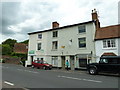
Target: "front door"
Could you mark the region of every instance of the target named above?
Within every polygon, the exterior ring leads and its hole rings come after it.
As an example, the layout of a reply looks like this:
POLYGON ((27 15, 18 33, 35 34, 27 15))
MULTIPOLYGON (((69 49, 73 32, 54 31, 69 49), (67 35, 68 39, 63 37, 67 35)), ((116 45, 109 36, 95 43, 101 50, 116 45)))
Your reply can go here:
POLYGON ((70 56, 70 64, 71 70, 74 70, 75 69, 74 64, 74 56, 70 56))
POLYGON ((61 56, 62 64, 62 69, 65 69, 65 56, 61 56))

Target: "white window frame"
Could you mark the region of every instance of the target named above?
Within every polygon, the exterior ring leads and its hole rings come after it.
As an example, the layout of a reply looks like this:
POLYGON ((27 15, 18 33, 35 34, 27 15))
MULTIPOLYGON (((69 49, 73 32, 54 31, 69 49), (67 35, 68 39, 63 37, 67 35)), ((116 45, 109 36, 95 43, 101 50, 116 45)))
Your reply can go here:
POLYGON ((86 33, 86 26, 85 25, 81 25, 79 26, 78 27, 78 32, 79 34, 86 33), (80 31, 81 31, 81 32, 80 33, 80 31))
POLYGON ((42 33, 38 34, 38 39, 42 39, 42 34, 40 34, 42 33))
POLYGON ((52 56, 51 59, 51 64, 54 66, 58 66, 58 56, 52 56))
POLYGON ((52 50, 57 50, 58 48, 58 41, 52 41, 52 50))
POLYGON ((38 51, 41 50, 42 48, 42 43, 37 43, 37 48, 38 51), (40 48, 39 50, 39 46, 38 45, 41 44, 40 47, 40 48))
POLYGON ((106 49, 109 48, 107 49, 112 48, 116 48, 116 40, 114 39, 106 39, 102 41, 103 45, 103 49, 106 49))
POLYGON ((58 37, 58 31, 53 31, 52 34, 53 39, 54 38, 58 37))
POLYGON ((82 38, 78 38, 78 47, 81 48, 86 48, 87 47, 86 38, 87 37, 80 37, 82 38), (80 39, 85 39, 84 43, 85 41, 85 47, 80 47, 80 39))

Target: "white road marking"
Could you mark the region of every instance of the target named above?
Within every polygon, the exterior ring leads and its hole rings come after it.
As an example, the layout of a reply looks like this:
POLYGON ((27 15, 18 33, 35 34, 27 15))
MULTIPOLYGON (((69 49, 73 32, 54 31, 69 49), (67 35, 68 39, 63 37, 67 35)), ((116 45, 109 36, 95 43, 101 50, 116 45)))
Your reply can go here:
POLYGON ((23 71, 22 69, 18 69, 16 70, 23 71))
POLYGON ((39 73, 37 72, 28 70, 18 69, 16 70, 23 71, 33 73, 39 73))
POLYGON ((64 78, 65 78, 77 80, 88 81, 92 82, 101 83, 102 81, 93 80, 87 79, 76 78, 72 77, 63 76, 59 76, 57 77, 64 78))
POLYGON ((14 84, 10 82, 4 81, 4 83, 9 85, 14 86, 14 84))
POLYGON ((39 73, 37 72, 32 72, 35 73, 39 73))

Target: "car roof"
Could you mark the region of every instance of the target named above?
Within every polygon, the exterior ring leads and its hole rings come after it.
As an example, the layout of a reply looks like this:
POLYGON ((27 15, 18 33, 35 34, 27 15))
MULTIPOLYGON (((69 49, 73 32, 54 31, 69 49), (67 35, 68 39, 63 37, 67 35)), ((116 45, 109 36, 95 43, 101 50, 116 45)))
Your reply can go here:
POLYGON ((120 56, 102 56, 101 59, 108 58, 119 58, 120 60, 120 56))

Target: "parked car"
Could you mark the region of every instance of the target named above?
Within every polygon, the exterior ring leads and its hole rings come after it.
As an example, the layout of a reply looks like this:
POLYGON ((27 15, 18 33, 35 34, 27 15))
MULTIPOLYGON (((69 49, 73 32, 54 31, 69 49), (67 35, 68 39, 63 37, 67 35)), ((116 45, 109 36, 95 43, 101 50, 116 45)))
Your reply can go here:
POLYGON ((120 56, 102 56, 100 59, 99 63, 91 63, 87 65, 87 69, 89 73, 89 74, 94 75, 100 73, 98 72, 112 73, 118 74, 116 73, 120 74, 120 56))
POLYGON ((47 63, 46 61, 38 60, 34 60, 32 63, 32 67, 35 67, 47 70, 47 69, 51 70, 52 69, 52 65, 47 63))

